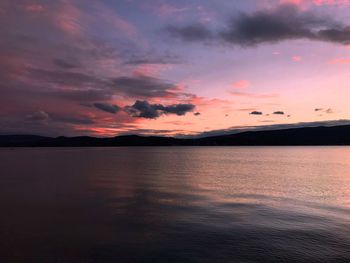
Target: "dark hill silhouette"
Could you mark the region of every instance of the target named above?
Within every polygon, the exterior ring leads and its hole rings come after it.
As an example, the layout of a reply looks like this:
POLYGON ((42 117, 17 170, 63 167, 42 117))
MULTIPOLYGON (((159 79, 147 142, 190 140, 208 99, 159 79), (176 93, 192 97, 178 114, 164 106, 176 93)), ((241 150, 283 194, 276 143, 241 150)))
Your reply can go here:
POLYGON ((48 137, 32 135, 3 135, 1 136, 0 137, 0 146, 35 146, 36 144, 40 144, 47 141, 52 140, 52 138, 48 137))
POLYGON ((323 127, 309 127, 262 131, 251 131, 227 135, 189 139, 184 139, 168 137, 160 137, 152 136, 148 137, 135 135, 130 135, 107 138, 100 138, 84 136, 74 137, 60 137, 54 138, 31 135, 8 135, 0 136, 0 147, 63 147, 114 146, 255 146, 272 145, 270 146, 295 145, 350 145, 350 125, 343 126, 323 127))
POLYGON ((198 140, 200 145, 350 145, 350 125, 343 126, 323 127, 310 127, 262 131, 251 131, 228 135, 209 137, 203 138, 198 140))

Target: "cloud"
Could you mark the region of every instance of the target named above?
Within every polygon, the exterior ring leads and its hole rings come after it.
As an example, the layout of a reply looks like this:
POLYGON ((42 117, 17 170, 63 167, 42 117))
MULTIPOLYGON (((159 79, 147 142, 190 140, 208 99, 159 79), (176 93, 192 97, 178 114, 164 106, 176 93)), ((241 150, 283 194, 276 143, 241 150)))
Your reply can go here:
POLYGON ((166 27, 165 30, 171 37, 185 41, 192 42, 203 41, 212 39, 213 35, 211 31, 206 27, 204 25, 198 24, 191 24, 193 25, 181 26, 183 27, 170 26, 166 27))
POLYGON ((280 0, 281 3, 292 3, 299 6, 307 6, 312 5, 321 6, 325 5, 330 6, 334 6, 336 5, 341 6, 345 6, 350 4, 350 1, 348 0, 280 0))
POLYGON ((302 39, 330 42, 341 44, 350 44, 350 27, 328 17, 316 15, 309 11, 304 11, 292 4, 284 4, 273 9, 269 9, 255 12, 251 14, 242 13, 230 19, 223 29, 217 29, 213 32, 204 25, 196 24, 178 27, 169 25, 166 29, 171 36, 185 41, 194 42, 201 42, 211 40, 242 46, 253 46, 265 43, 275 43, 287 40, 302 39))
POLYGON ((274 112, 273 113, 273 114, 278 115, 282 115, 286 114, 282 111, 276 111, 274 112))
POLYGON ((338 59, 333 59, 329 61, 329 64, 350 64, 350 59, 348 58, 336 58, 338 59))
POLYGON ((120 107, 116 105, 105 103, 94 103, 93 105, 100 110, 110 113, 114 114, 118 112, 120 109, 120 107))
POLYGON ((86 116, 71 116, 63 114, 52 114, 52 120, 55 122, 59 122, 71 124, 78 125, 88 125, 95 124, 95 121, 86 116))
POLYGON ((293 61, 298 62, 302 61, 302 57, 300 56, 293 56, 292 59, 293 61))
POLYGON ((250 86, 250 82, 247 80, 242 80, 238 81, 232 84, 232 87, 238 89, 242 89, 246 88, 250 86))
POLYGON ((38 111, 33 113, 29 115, 28 115, 26 119, 32 121, 45 121, 49 119, 49 114, 44 111, 38 111))
POLYGON ((130 65, 157 65, 162 64, 160 65, 173 64, 177 64, 181 62, 179 60, 175 60, 160 58, 138 58, 136 59, 132 59, 125 62, 125 64, 130 65))
POLYGON ((44 6, 39 4, 33 3, 29 3, 29 4, 25 6, 25 9, 30 12, 43 12, 45 10, 44 6))
POLYGON ((334 111, 332 108, 323 109, 325 108, 315 108, 314 111, 318 112, 322 112, 327 114, 331 114, 335 112, 334 111))
POLYGON ((263 113, 259 111, 253 111, 248 114, 252 115, 262 115, 263 113))
POLYGON ((123 76, 115 78, 104 78, 80 72, 73 72, 65 70, 51 70, 32 68, 27 71, 25 75, 27 83, 25 85, 32 82, 33 85, 45 85, 51 88, 43 89, 35 89, 36 92, 50 96, 58 97, 71 100, 80 101, 99 101, 108 100, 115 94, 135 99, 156 98, 167 98, 184 97, 191 95, 180 92, 179 87, 171 82, 148 76, 141 75, 135 76, 123 76))
POLYGON ((177 14, 182 14, 180 13, 188 12, 192 9, 188 7, 177 7, 167 3, 162 3, 161 5, 157 5, 155 9, 157 15, 158 15, 162 17, 173 17, 177 14))
POLYGON ((67 100, 83 102, 99 101, 106 100, 110 99, 113 94, 113 92, 107 89, 53 89, 55 90, 44 91, 43 94, 47 96, 50 96, 56 98, 61 98, 67 100))
POLYGON ((47 122, 45 121, 59 122, 73 124, 94 124, 95 122, 89 118, 85 116, 72 116, 74 115, 69 116, 61 113, 53 113, 49 115, 47 112, 43 111, 37 111, 29 115, 27 115, 26 120, 37 122, 47 122))
POLYGON ((160 110, 164 112, 166 114, 170 113, 171 114, 175 114, 179 116, 185 115, 186 113, 194 110, 195 109, 195 105, 191 104, 173 104, 175 105, 165 106, 161 107, 160 110))
POLYGON ((74 72, 62 70, 53 70, 38 68, 29 68, 26 76, 38 82, 48 83, 53 84, 68 85, 73 86, 90 85, 88 86, 95 85, 104 85, 105 83, 100 79, 90 74, 83 73, 79 72, 74 72))
POLYGON ((151 104, 147 101, 141 101, 137 100, 132 106, 126 106, 124 109, 128 114, 134 117, 146 118, 151 119, 155 119, 159 117, 164 114, 174 114, 180 116, 184 115, 188 112, 190 112, 194 110, 195 109, 195 105, 191 104, 175 104, 167 106, 163 106, 162 104, 151 104))
POLYGON ((244 97, 247 97, 260 99, 275 98, 279 96, 278 94, 259 94, 247 92, 231 91, 228 92, 232 95, 244 97))
POLYGON ((71 61, 66 60, 57 58, 58 59, 54 59, 54 64, 61 68, 66 69, 71 69, 79 67, 77 64, 71 61))
POLYGON ((253 108, 241 108, 236 110, 240 111, 244 111, 242 112, 247 111, 255 111, 255 109, 253 108))
POLYGON ((160 55, 153 54, 149 54, 147 55, 139 56, 135 56, 135 55, 127 59, 124 63, 124 64, 129 65, 158 65, 177 64, 182 63, 182 60, 177 56, 168 54, 160 55))
POLYGON ((125 94, 132 97, 150 98, 155 97, 164 97, 174 95, 173 92, 177 87, 174 84, 163 81, 159 79, 147 76, 137 76, 135 77, 120 77, 113 80, 113 85, 115 90, 125 94))
POLYGON ((202 114, 200 112, 196 112, 195 114, 194 112, 194 116, 198 116, 202 114))
POLYGON ((350 1, 348 0, 313 0, 312 2, 316 5, 344 5, 342 6, 350 5, 350 1))

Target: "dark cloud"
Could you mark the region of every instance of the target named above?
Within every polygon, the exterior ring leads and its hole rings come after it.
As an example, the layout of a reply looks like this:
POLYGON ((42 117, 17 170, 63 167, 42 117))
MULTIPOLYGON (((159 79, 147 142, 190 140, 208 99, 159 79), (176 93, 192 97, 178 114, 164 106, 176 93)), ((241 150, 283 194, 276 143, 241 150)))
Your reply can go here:
POLYGON ((65 85, 77 86, 86 85, 107 85, 104 81, 92 75, 78 72, 74 72, 62 70, 52 70, 37 68, 32 68, 28 70, 28 77, 36 81, 47 83, 65 85))
POLYGON ((95 121, 85 116, 72 116, 61 114, 51 114, 51 117, 54 122, 58 122, 71 124, 78 125, 86 125, 95 124, 95 121))
POLYGON ((76 68, 79 66, 75 63, 67 60, 59 59, 54 59, 54 64, 61 68, 66 69, 71 69, 76 68))
POLYGON ((286 114, 282 111, 276 111, 274 112, 273 113, 273 114, 278 115, 282 115, 286 114))
POLYGON ((165 106, 160 107, 160 110, 164 112, 166 114, 170 113, 171 114, 175 114, 179 116, 185 115, 186 113, 194 110, 195 109, 195 105, 191 104, 173 104, 175 105, 165 106))
POLYGON ((350 42, 350 27, 348 26, 342 26, 344 27, 326 29, 322 30, 320 30, 317 32, 316 39, 321 40, 338 43, 345 44, 349 44, 350 42))
POLYGON ((131 97, 150 98, 155 97, 159 97, 174 96, 174 93, 171 91, 176 89, 175 85, 156 78, 145 76, 137 76, 135 77, 120 77, 113 80, 114 89, 119 92, 123 93, 131 97))
POLYGON ((53 90, 44 92, 45 95, 74 101, 86 102, 97 101, 101 101, 110 99, 113 94, 113 92, 107 89, 57 89, 53 90))
POLYGON ((213 37, 212 33, 208 28, 203 25, 199 24, 192 24, 194 25, 190 25, 179 27, 173 26, 169 26, 165 28, 166 32, 172 37, 186 41, 192 42, 208 40, 212 38, 213 37))
POLYGON ((262 115, 263 113, 259 111, 254 111, 250 112, 250 115, 262 115))
POLYGON ((38 111, 33 113, 29 115, 28 115, 26 119, 32 121, 45 121, 49 119, 49 114, 44 111, 38 111))
POLYGON ((49 122, 54 123, 62 123, 78 125, 86 125, 95 124, 95 121, 91 119, 87 116, 80 115, 80 114, 76 115, 72 114, 71 115, 62 113, 52 113, 48 114, 47 112, 43 111, 38 111, 31 114, 26 117, 26 120, 34 122, 39 122, 46 123, 48 124, 49 122))
MULTIPOLYGON (((304 12, 293 5, 282 5, 273 10, 261 11, 250 14, 242 14, 237 17, 232 19, 226 29, 221 34, 223 39, 228 42, 245 46, 254 45, 266 42, 277 42, 290 39, 301 39, 303 38, 315 40, 326 40, 327 36, 321 36, 321 31, 319 28, 325 28, 339 26, 335 22, 328 18, 316 16, 310 12, 304 12)), ((322 35, 329 35, 329 33, 324 32, 322 35)))
POLYGON ((115 78, 105 77, 105 78, 92 74, 88 74, 83 72, 55 69, 29 68, 26 73, 22 83, 15 86, 19 87, 23 86, 26 92, 32 91, 34 93, 38 93, 49 96, 54 97, 83 102, 94 101, 109 101, 113 95, 119 95, 135 99, 162 98, 187 98, 194 95, 187 93, 181 92, 176 84, 168 81, 148 76, 141 75, 131 76, 123 76, 115 78))
POLYGON ((320 16, 307 11, 302 11, 296 5, 287 4, 276 7, 275 9, 270 9, 249 14, 242 13, 230 19, 224 29, 219 29, 212 33, 206 26, 197 24, 180 27, 173 26, 165 28, 171 36, 186 41, 206 41, 212 39, 218 41, 243 46, 252 46, 264 43, 272 43, 286 40, 303 39, 331 42, 342 44, 350 44, 350 27, 347 26, 328 17, 320 16))
POLYGON ((177 104, 166 106, 161 105, 163 104, 151 104, 147 101, 141 101, 137 100, 134 104, 135 105, 125 107, 125 111, 129 114, 134 117, 137 117, 153 119, 157 118, 164 114, 174 114, 180 116, 184 115, 188 112, 193 111, 195 107, 193 104, 177 104))
POLYGON ((155 64, 153 65, 160 64, 164 65, 169 64, 177 64, 182 63, 182 61, 178 56, 172 55, 166 55, 158 56, 160 55, 149 54, 151 55, 138 56, 134 56, 127 59, 124 63, 124 64, 129 65, 136 65, 151 64, 149 65, 155 64))
POLYGON ((198 116, 202 114, 199 112, 194 113, 195 116, 198 116))
POLYGON ((120 109, 120 107, 116 105, 105 103, 94 103, 93 105, 100 110, 110 113, 114 114, 118 112, 120 109))
POLYGON ((317 112, 321 112, 325 113, 330 114, 334 113, 334 110, 331 108, 323 109, 325 108, 316 108, 313 110, 317 112))
POLYGON ((52 88, 50 89, 36 90, 36 92, 40 92, 46 94, 78 101, 100 101, 110 99, 114 94, 118 94, 137 99, 168 97, 177 97, 186 96, 186 94, 180 92, 175 84, 156 78, 142 75, 138 76, 124 76, 116 78, 102 78, 92 75, 80 72, 75 72, 64 70, 50 70, 33 68, 28 70, 27 75, 28 82, 32 82, 37 85, 46 85, 52 88))

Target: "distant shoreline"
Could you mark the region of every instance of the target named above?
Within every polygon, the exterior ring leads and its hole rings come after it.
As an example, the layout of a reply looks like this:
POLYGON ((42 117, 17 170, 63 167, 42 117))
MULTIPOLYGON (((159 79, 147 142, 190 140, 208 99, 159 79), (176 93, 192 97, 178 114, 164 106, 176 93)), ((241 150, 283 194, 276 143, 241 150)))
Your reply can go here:
POLYGON ((253 131, 248 131, 227 135, 214 136, 201 138, 193 138, 189 139, 169 137, 129 135, 112 137, 113 138, 101 138, 85 136, 71 137, 56 137, 56 138, 32 135, 4 135, 0 136, 0 147, 123 147, 162 146, 350 146, 350 125, 341 125, 343 126, 322 127, 312 127, 294 128, 275 130, 253 131))

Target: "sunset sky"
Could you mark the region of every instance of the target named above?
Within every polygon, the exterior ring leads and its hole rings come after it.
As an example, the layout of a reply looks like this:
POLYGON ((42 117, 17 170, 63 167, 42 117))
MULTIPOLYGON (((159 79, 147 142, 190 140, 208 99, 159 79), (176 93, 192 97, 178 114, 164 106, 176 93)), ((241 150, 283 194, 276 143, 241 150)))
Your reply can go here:
POLYGON ((186 0, 1 0, 0 5, 0 134, 34 134, 54 136, 65 135, 115 136, 119 134, 196 135, 204 132, 287 124, 302 125, 316 123, 347 123, 350 118, 350 73, 350 0, 186 0))

